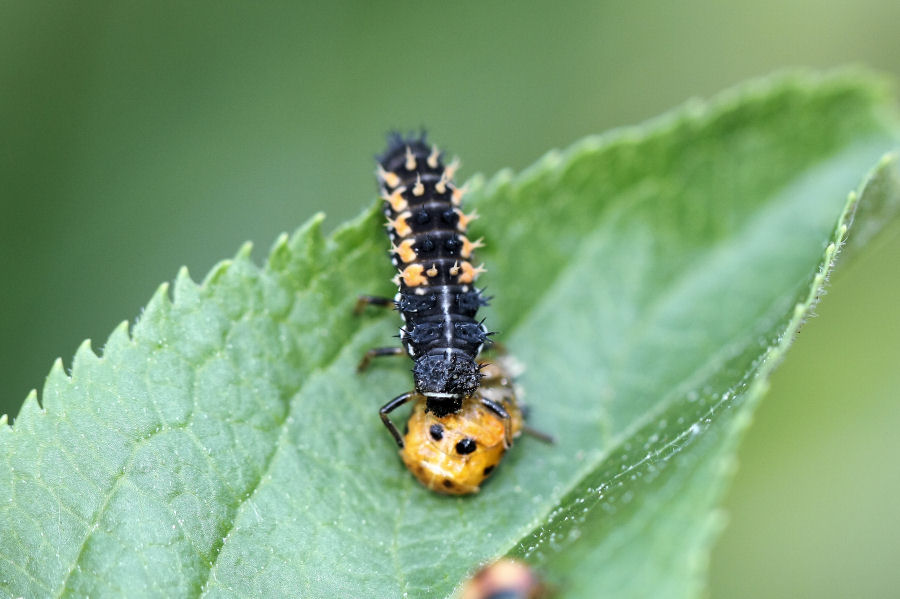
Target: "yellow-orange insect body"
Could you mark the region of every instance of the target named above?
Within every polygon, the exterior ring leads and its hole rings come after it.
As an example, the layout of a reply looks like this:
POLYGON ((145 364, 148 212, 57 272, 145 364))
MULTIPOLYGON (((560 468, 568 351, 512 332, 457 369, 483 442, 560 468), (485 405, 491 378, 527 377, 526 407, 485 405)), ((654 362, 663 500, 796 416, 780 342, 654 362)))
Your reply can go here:
POLYGON ((432 490, 443 494, 462 495, 477 492, 484 481, 494 470, 515 438, 521 433, 523 425, 522 414, 511 377, 499 365, 482 363, 481 371, 484 376, 477 393, 463 400, 460 411, 439 416, 427 409, 424 397, 417 400, 408 422, 408 427, 400 454, 407 467, 422 484, 432 490), (484 398, 502 407, 510 417, 506 420, 485 405, 484 398))

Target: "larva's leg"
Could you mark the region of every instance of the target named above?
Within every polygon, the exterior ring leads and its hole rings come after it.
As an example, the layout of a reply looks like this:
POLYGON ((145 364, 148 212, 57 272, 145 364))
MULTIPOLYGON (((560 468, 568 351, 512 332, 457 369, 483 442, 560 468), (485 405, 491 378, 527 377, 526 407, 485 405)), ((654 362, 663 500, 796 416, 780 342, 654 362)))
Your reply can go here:
POLYGON ((521 428, 523 432, 545 443, 550 444, 555 444, 555 438, 551 435, 535 429, 526 425, 521 428))
MULTIPOLYGON (((555 439, 553 436, 523 424, 521 431, 543 442, 550 444, 555 444, 555 439)), ((519 404, 523 419, 527 421, 531 412, 531 406, 528 404, 519 404)))
POLYGON ((398 396, 390 401, 380 408, 379 413, 382 421, 389 431, 401 449, 404 447, 403 439, 393 422, 389 419, 388 414, 409 401, 417 395, 414 391, 410 391, 398 396))
MULTIPOLYGON (((504 420, 505 430, 505 443, 506 447, 510 447, 512 443, 511 428, 511 421, 508 412, 501 406, 495 402, 482 397, 480 402, 504 420)), ((555 438, 548 434, 533 428, 527 425, 523 425, 521 431, 543 442, 550 444, 555 444, 555 438)), ((528 406, 521 406, 523 418, 527 418, 528 406)))
POLYGON ((394 308, 394 302, 393 298, 377 296, 362 295, 359 296, 354 309, 354 314, 358 315, 362 313, 367 305, 371 305, 394 308))
POLYGON ((389 356, 398 356, 403 355, 407 352, 401 347, 383 347, 381 348, 374 348, 367 351, 360 362, 357 367, 357 372, 362 372, 368 367, 372 359, 376 357, 389 356))

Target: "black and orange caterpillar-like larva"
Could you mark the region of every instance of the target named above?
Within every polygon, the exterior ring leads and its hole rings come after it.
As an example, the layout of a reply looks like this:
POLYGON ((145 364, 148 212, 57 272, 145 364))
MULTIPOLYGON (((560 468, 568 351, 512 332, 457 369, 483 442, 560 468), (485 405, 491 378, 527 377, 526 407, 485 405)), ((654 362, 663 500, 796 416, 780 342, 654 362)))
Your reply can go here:
MULTIPOLYGON (((398 134, 391 134, 387 150, 378 158, 377 175, 391 246, 392 262, 399 269, 395 280, 400 289, 394 299, 364 296, 357 307, 367 304, 394 305, 405 321, 399 332, 403 348, 381 348, 369 350, 359 367, 364 369, 372 357, 407 353, 414 361, 415 390, 400 395, 383 406, 379 412, 383 421, 401 448, 404 441, 387 414, 419 395, 425 396, 427 411, 439 417, 460 412, 464 400, 475 393, 483 376, 477 358, 491 333, 476 318, 477 310, 488 302, 474 284, 483 267, 473 265, 473 251, 482 245, 481 240, 471 241, 466 235, 469 223, 476 217, 476 213, 465 214, 460 207, 463 190, 454 184, 453 175, 458 166, 457 160, 445 166, 440 150, 426 143, 424 135, 407 139, 398 134)), ((484 397, 481 403, 508 423, 509 415, 502 406, 484 397)))

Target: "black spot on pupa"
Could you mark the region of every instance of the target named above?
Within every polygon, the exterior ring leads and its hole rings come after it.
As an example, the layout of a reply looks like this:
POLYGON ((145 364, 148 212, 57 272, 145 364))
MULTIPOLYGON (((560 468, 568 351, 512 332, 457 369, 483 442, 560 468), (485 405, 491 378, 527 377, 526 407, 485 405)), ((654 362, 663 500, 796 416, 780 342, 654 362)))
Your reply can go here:
POLYGON ((445 488, 449 488, 447 489, 453 488, 454 484, 453 483, 450 479, 443 479, 442 484, 445 488))
POLYGON ((466 455, 471 453, 475 451, 477 446, 475 441, 470 438, 464 438, 457 443, 455 447, 457 452, 461 455, 466 455))
POLYGON ((432 424, 429 430, 430 436, 436 441, 440 441, 443 437, 443 433, 444 429, 440 424, 432 424))
POLYGON ((491 474, 491 473, 494 469, 496 465, 491 465, 486 467, 485 467, 483 471, 484 476, 487 476, 491 474))

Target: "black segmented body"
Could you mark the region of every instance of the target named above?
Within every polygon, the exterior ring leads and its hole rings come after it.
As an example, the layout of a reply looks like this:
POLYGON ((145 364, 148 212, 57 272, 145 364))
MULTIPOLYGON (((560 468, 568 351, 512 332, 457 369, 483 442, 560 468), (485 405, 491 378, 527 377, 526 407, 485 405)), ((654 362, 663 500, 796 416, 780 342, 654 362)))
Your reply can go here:
POLYGON ((473 284, 482 268, 472 266, 472 253, 481 243, 470 241, 465 235, 468 224, 476 215, 463 213, 459 206, 463 192, 451 181, 456 164, 445 165, 437 148, 426 145, 424 137, 408 139, 393 135, 385 152, 379 159, 378 178, 392 246, 392 260, 399 272, 395 280, 400 287, 394 301, 406 324, 400 330, 401 343, 414 361, 415 390, 426 396, 428 410, 440 415, 459 411, 463 398, 474 394, 481 377, 476 359, 490 332, 475 318, 479 307, 486 304, 485 298, 473 284))

